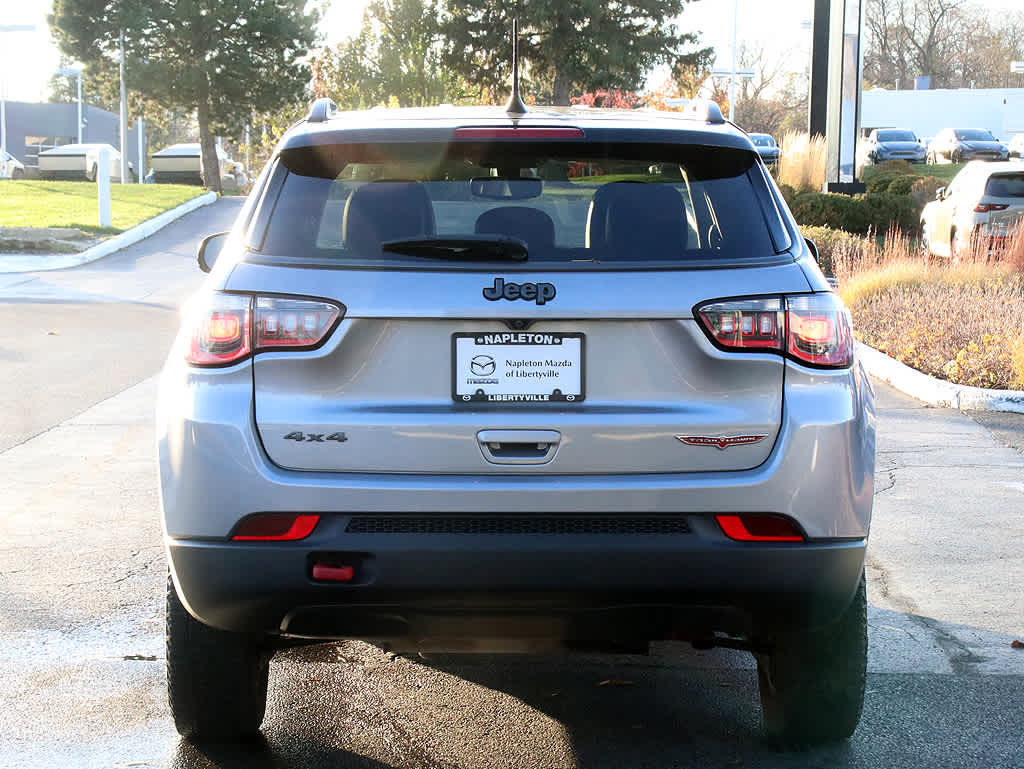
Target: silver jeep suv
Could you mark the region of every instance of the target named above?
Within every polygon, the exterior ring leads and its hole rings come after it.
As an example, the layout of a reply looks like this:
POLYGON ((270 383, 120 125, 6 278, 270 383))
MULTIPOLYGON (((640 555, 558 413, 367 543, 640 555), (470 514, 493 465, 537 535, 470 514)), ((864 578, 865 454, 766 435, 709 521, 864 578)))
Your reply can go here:
POLYGON ((670 639, 750 650, 757 658, 766 732, 777 740, 802 744, 845 739, 859 722, 865 679, 866 627, 863 565, 872 504, 875 426, 870 385, 856 358, 848 313, 821 272, 749 138, 709 105, 688 114, 536 108, 524 116, 489 107, 339 113, 323 99, 283 139, 253 189, 233 231, 204 240, 198 260, 212 274, 191 308, 162 376, 158 420, 159 472, 170 575, 167 612, 168 694, 178 731, 199 738, 235 738, 258 731, 264 715, 270 656, 283 646, 334 639, 363 639, 399 652, 646 651, 651 641, 670 639))

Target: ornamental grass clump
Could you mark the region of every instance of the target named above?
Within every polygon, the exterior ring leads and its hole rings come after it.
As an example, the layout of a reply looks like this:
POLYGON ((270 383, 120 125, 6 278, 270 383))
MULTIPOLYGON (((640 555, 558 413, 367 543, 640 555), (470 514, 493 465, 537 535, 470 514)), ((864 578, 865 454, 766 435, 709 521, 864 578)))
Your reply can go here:
POLYGON ((881 246, 876 239, 863 239, 859 245, 850 241, 838 242, 831 256, 844 300, 850 308, 857 339, 922 372, 957 384, 1000 389, 1024 389, 1024 224, 1013 233, 1002 251, 989 250, 988 243, 975 242, 954 260, 927 258, 915 252, 910 241, 897 233, 889 233, 881 246))

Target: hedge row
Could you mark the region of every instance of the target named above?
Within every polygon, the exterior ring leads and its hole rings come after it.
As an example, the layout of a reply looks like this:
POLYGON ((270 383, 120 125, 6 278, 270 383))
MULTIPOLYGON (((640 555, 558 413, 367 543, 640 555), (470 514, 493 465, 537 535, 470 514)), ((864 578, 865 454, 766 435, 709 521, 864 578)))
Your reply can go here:
POLYGON ((914 232, 918 228, 921 209, 909 195, 879 193, 853 197, 835 194, 809 192, 797 196, 791 204, 792 213, 800 225, 825 226, 858 234, 866 234, 871 231, 882 234, 895 227, 905 232, 914 232))
POLYGON ((859 234, 875 233, 882 234, 895 227, 908 234, 917 234, 921 212, 925 204, 934 198, 936 190, 946 183, 935 177, 918 177, 907 161, 890 161, 864 170, 867 193, 861 196, 851 196, 812 192, 799 194, 789 185, 779 185, 784 197, 798 223, 803 226, 822 226, 859 234))

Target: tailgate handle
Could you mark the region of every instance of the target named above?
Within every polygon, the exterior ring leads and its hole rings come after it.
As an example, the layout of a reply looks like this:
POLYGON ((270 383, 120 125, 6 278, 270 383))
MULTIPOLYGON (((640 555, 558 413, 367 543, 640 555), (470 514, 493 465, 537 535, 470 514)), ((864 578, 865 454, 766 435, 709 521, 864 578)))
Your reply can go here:
POLYGON ((477 437, 482 453, 489 462, 505 464, 541 464, 550 460, 557 449, 561 436, 560 432, 549 430, 485 430, 478 432, 477 437))

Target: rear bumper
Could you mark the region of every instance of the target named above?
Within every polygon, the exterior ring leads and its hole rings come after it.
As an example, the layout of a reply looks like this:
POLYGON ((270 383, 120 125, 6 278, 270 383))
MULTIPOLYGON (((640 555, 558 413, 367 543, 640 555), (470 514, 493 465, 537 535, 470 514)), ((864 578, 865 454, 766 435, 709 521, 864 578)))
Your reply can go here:
POLYGON ((220 629, 309 638, 359 638, 419 646, 432 639, 465 640, 519 636, 569 642, 705 638, 714 631, 752 638, 765 637, 777 630, 816 626, 834 621, 850 602, 862 574, 866 540, 770 544, 733 542, 724 536, 710 516, 687 516, 690 533, 661 535, 402 534, 347 534, 350 515, 325 516, 311 536, 296 543, 253 543, 167 539, 167 547, 176 586, 185 606, 200 620, 220 629), (320 583, 311 577, 314 562, 355 566, 352 583, 320 583))

